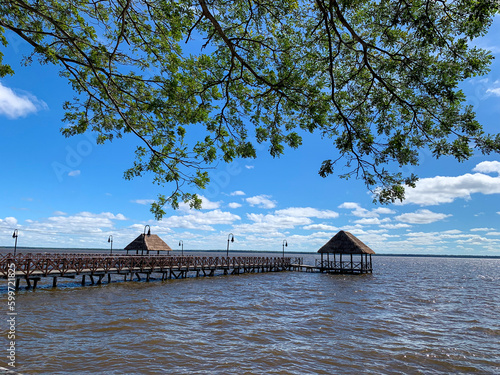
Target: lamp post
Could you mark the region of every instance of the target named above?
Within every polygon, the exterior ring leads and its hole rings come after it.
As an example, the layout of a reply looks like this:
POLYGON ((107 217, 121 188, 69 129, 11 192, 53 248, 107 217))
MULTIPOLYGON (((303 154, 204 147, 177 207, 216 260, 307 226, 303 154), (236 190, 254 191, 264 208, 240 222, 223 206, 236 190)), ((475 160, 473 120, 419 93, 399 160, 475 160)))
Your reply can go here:
POLYGON ((18 233, 18 229, 15 229, 13 234, 12 237, 15 238, 15 242, 14 257, 16 256, 17 246, 18 233))
POLYGON ((179 242, 179 246, 181 246, 181 256, 183 256, 183 240, 180 240, 179 242))
POLYGON ((111 250, 110 251, 110 255, 112 255, 113 238, 113 237, 111 234, 108 238, 108 243, 110 243, 111 250))
POLYGON ((287 247, 287 241, 288 240, 284 239, 282 244, 283 250, 283 257, 284 259, 285 249, 284 251, 285 247, 287 247))
POLYGON ((228 257, 229 251, 229 244, 230 242, 234 242, 234 235, 231 233, 230 232, 228 236, 227 247, 227 252, 226 256, 228 257))
MULTIPOLYGON (((145 242, 146 234, 146 228, 148 228, 147 235, 150 236, 151 234, 151 230, 149 225, 145 225, 144 229, 144 233, 143 238, 144 248, 146 248, 147 254, 148 255, 149 255, 149 251, 146 246, 146 240, 145 242)), ((145 249, 141 250, 141 255, 143 255, 144 250, 145 249)))

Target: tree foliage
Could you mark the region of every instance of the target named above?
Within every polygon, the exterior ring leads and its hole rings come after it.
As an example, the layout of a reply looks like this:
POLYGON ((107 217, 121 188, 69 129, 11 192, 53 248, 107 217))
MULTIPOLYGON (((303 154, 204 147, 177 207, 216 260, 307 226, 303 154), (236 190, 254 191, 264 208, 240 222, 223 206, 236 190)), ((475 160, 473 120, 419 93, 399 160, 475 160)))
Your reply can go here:
MULTIPOLYGON (((303 132, 317 133, 331 140, 333 156, 320 165, 319 175, 331 175, 338 163, 350 167, 341 177, 361 177, 382 203, 404 198, 404 186, 414 186, 417 176, 403 174, 400 167, 417 164, 421 148, 429 148, 436 157, 451 155, 460 161, 469 158, 475 150, 483 153, 500 152, 500 136, 485 134, 457 85, 465 79, 486 73, 492 58, 490 52, 471 46, 471 39, 485 34, 499 8, 498 2, 491 0, 318 0, 314 1, 276 0, 0 0, 0 41, 7 46, 6 31, 14 32, 32 46, 33 52, 25 60, 56 64, 75 89, 75 97, 65 104, 67 126, 61 130, 67 136, 93 131, 98 133, 98 142, 106 142, 130 132, 140 139, 135 164, 124 173, 127 179, 151 173, 156 184, 173 186, 172 193, 158 198, 151 208, 156 217, 161 219, 167 202, 176 208, 181 200, 199 208, 201 202, 193 191, 205 187, 209 180, 208 167, 220 160, 227 162, 239 157, 256 157, 255 143, 267 143, 272 156, 281 156, 287 147, 301 146, 303 132)), ((12 68, 0 64, 0 75, 12 74, 12 68)))

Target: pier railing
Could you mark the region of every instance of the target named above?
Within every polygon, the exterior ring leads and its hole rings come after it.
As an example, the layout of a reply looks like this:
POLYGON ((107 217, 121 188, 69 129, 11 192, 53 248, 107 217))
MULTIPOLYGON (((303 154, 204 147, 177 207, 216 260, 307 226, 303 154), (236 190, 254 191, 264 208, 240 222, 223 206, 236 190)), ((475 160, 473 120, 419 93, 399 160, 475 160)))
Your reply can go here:
POLYGON ((344 273, 348 272, 357 273, 364 273, 372 271, 370 263, 358 261, 336 261, 322 260, 316 259, 315 266, 320 269, 320 271, 344 273))
POLYGON ((45 277, 53 275, 64 276, 68 274, 93 273, 102 272, 106 273, 111 271, 118 272, 124 270, 138 272, 149 271, 160 272, 174 268, 178 269, 215 268, 221 269, 228 268, 253 268, 258 267, 288 269, 291 264, 291 258, 285 257, 243 257, 177 256, 153 255, 141 256, 123 255, 87 254, 60 254, 56 253, 46 254, 17 254, 15 257, 11 254, 0 256, 0 277, 7 278, 9 268, 14 263, 17 277, 45 277))

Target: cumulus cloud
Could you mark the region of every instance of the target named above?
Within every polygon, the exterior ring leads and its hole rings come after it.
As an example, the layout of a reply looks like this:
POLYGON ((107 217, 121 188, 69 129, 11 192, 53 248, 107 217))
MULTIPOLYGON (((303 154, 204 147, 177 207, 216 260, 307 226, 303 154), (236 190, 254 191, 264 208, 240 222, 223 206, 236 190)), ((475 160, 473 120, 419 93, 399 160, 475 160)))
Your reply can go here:
POLYGON ((313 217, 326 219, 329 218, 335 218, 339 217, 339 213, 329 210, 319 210, 314 208, 308 207, 291 207, 289 208, 275 211, 275 214, 284 216, 305 217, 313 217))
POLYGON ((35 113, 42 109, 48 108, 47 107, 46 103, 29 94, 23 93, 17 93, 10 88, 4 86, 0 82, 0 115, 4 115, 12 120, 20 117, 24 117, 32 113, 35 113))
POLYGON ((476 165, 473 170, 474 172, 489 173, 496 173, 500 175, 500 162, 498 161, 485 161, 476 165))
POLYGON ((337 207, 339 208, 349 209, 354 216, 365 218, 371 218, 378 217, 382 214, 392 214, 396 213, 395 211, 386 207, 379 207, 370 211, 364 208, 357 203, 353 202, 345 202, 337 207))
POLYGON ((118 221, 129 220, 122 214, 115 214, 108 212, 97 214, 89 212, 81 212, 73 215, 62 215, 60 214, 37 221, 27 221, 29 230, 58 235, 63 234, 72 234, 79 235, 91 233, 92 234, 100 234, 106 231, 114 228, 114 221, 118 221))
MULTIPOLYGON (((204 210, 210 210, 219 208, 221 203, 219 202, 213 202, 209 200, 209 199, 202 195, 198 195, 198 198, 200 198, 202 202, 201 205, 201 209, 204 210)), ((181 202, 179 205, 179 209, 182 211, 191 211, 193 210, 189 205, 188 203, 181 202)))
POLYGON ((367 217, 355 221, 356 224, 367 225, 381 225, 379 224, 390 222, 390 220, 391 219, 387 218, 380 220, 379 218, 375 217, 367 217))
POLYGON ((412 213, 406 213, 395 217, 396 220, 399 221, 411 224, 427 224, 442 220, 453 215, 449 215, 451 214, 436 213, 426 209, 422 209, 412 213))
POLYGON ((487 95, 488 94, 491 94, 496 96, 500 96, 500 87, 495 87, 497 88, 490 88, 486 90, 487 95))
POLYGON ((242 196, 246 195, 243 191, 239 190, 237 191, 235 191, 229 194, 231 196, 242 196))
POLYGON ((500 176, 491 176, 483 173, 496 173, 500 174, 500 162, 494 161, 479 163, 474 169, 475 172, 482 172, 472 174, 468 173, 460 176, 451 177, 447 176, 438 176, 430 178, 423 178, 418 181, 415 188, 406 190, 406 199, 402 202, 395 203, 400 205, 413 203, 423 206, 437 205, 445 203, 450 203, 459 198, 467 200, 471 198, 471 194, 478 193, 489 195, 492 194, 500 194, 500 176))
POLYGON ((201 209, 205 210, 209 210, 216 209, 220 207, 220 202, 213 202, 211 201, 207 198, 205 196, 199 195, 199 197, 202 201, 202 204, 201 209))
POLYGON ((388 229, 397 229, 408 228, 412 227, 408 224, 398 223, 396 224, 384 224, 380 225, 381 228, 388 229))
POLYGON ((4 219, 0 219, 0 226, 5 227, 13 227, 17 225, 17 219, 13 217, 7 217, 4 219))
POLYGON ((241 204, 234 202, 232 202, 228 204, 229 207, 234 209, 238 208, 242 206, 241 204))
POLYGON ((325 224, 311 224, 313 225, 304 226, 303 229, 308 230, 319 231, 323 231, 336 232, 340 229, 337 227, 325 224))
POLYGON ((165 218, 158 224, 160 227, 177 228, 195 229, 209 231, 214 231, 213 225, 228 224, 232 224, 236 221, 241 220, 240 216, 217 209, 216 210, 205 212, 191 210, 189 214, 172 216, 165 218))
POLYGON ((276 202, 271 200, 271 196, 265 195, 257 195, 259 196, 255 196, 244 199, 252 206, 256 206, 260 208, 269 209, 276 207, 276 202))
POLYGON ((262 214, 248 213, 247 218, 254 223, 248 224, 242 224, 235 226, 234 230, 240 233, 262 233, 266 231, 277 231, 283 229, 289 229, 298 226, 302 226, 312 224, 312 220, 306 217, 287 216, 268 214, 266 215, 262 214))

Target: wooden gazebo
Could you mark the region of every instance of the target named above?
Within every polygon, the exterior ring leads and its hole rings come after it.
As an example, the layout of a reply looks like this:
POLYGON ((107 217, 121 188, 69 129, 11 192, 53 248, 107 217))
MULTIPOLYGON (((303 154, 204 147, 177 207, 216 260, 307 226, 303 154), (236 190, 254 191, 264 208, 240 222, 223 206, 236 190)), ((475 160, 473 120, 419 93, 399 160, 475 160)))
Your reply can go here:
POLYGON ((152 252, 156 251, 159 256, 160 251, 166 251, 168 252, 172 250, 158 235, 146 233, 141 234, 134 240, 128 245, 123 249, 127 251, 127 256, 130 250, 135 250, 137 255, 139 254, 140 250, 143 256, 145 251, 148 256, 150 251, 152 252))
POLYGON ((321 261, 317 262, 316 266, 323 272, 336 273, 372 273, 372 259, 371 255, 376 253, 360 240, 350 233, 345 231, 340 231, 318 250, 321 255, 321 261), (354 260, 353 255, 361 257, 354 260), (331 259, 330 254, 333 254, 333 260, 331 259), (346 260, 346 255, 350 257, 346 260), (326 253, 326 260, 324 256, 326 253))

